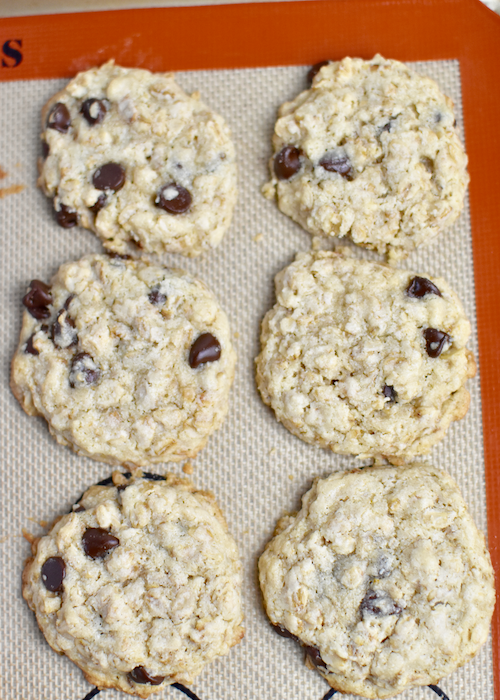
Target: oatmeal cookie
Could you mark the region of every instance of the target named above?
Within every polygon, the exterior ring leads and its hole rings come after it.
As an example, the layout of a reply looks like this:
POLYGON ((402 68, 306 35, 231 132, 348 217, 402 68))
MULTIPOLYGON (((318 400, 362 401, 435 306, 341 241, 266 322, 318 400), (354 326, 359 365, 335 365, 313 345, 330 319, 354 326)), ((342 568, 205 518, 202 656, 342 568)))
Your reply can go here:
POLYGON ((472 353, 465 347, 470 333, 470 326, 458 297, 443 279, 420 276, 413 272, 395 269, 385 264, 359 260, 340 253, 321 251, 297 255, 296 261, 276 276, 277 303, 264 318, 261 335, 262 350, 256 361, 257 383, 264 402, 272 407, 277 417, 291 432, 307 442, 330 449, 336 453, 356 455, 363 458, 384 457, 395 463, 427 452, 443 437, 451 422, 464 416, 469 406, 469 394, 464 385, 476 368, 472 353))
POLYGON ((317 481, 304 497, 300 513, 281 519, 276 534, 259 560, 260 581, 268 616, 280 635, 292 637, 305 647, 308 666, 315 667, 334 689, 370 698, 386 698, 414 686, 434 684, 473 657, 487 638, 495 600, 493 571, 482 533, 478 531, 451 476, 427 464, 416 463, 404 468, 386 467, 336 473, 317 481))
POLYGON ((66 229, 79 224, 94 231, 102 240, 105 248, 118 253, 136 253, 138 249, 156 253, 169 252, 195 256, 219 243, 229 226, 236 199, 236 174, 235 153, 229 130, 224 120, 205 105, 196 93, 189 96, 176 84, 173 75, 120 67, 111 62, 79 74, 46 104, 42 113, 42 137, 47 157, 41 159, 39 184, 47 196, 52 197, 58 223, 66 229))
POLYGON ((23 302, 25 306, 20 342, 12 363, 11 388, 28 415, 43 415, 55 440, 83 455, 112 464, 129 464, 141 466, 157 462, 182 460, 195 455, 205 444, 210 434, 220 426, 228 410, 228 394, 234 376, 235 356, 231 343, 228 321, 213 295, 202 282, 180 271, 159 267, 144 261, 105 255, 92 255, 62 265, 49 286, 38 280, 32 281, 23 302))
POLYGON ((236 546, 213 496, 209 493, 197 490, 188 480, 169 475, 164 479, 125 478, 120 474, 116 484, 92 486, 70 513, 57 520, 48 535, 34 541, 32 558, 27 561, 23 574, 23 595, 36 616, 40 628, 51 647, 70 658, 84 673, 86 679, 100 689, 113 688, 145 698, 175 682, 190 683, 208 662, 226 653, 243 638, 241 599, 241 567, 236 546))
POLYGON ((263 188, 265 196, 277 199, 280 209, 312 234, 343 237, 348 236, 357 244, 389 255, 390 260, 400 259, 453 223, 460 214, 468 181, 467 158, 457 133, 451 100, 442 94, 434 80, 419 75, 400 62, 377 55, 370 61, 349 58, 324 64, 314 75, 311 88, 281 107, 273 139, 274 155, 270 163, 272 180, 263 188))

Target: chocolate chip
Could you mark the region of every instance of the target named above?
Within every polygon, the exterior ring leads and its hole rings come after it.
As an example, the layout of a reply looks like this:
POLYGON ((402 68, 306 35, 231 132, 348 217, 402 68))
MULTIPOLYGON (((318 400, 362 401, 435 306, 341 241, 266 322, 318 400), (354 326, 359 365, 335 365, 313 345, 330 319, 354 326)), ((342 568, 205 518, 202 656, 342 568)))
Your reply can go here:
POLYGON ((76 345, 78 342, 78 336, 73 319, 69 316, 66 309, 61 309, 58 313, 56 319, 52 325, 51 332, 51 338, 55 346, 61 349, 64 349, 76 345))
POLYGON ((327 668, 327 664, 323 660, 318 649, 312 646, 305 646, 305 650, 308 657, 313 664, 317 668, 327 668))
POLYGON ((111 162, 103 165, 94 172, 92 179, 93 186, 99 190, 109 190, 116 192, 120 190, 125 183, 125 170, 120 164, 111 162))
POLYGON ((103 193, 99 195, 99 196, 95 203, 90 207, 89 206, 90 211, 96 215, 106 206, 107 202, 107 198, 106 194, 103 193))
POLYGON ((123 264, 125 260, 132 260, 131 256, 119 253, 115 253, 112 251, 106 251, 106 252, 110 259, 110 263, 118 267, 123 264))
POLYGON ((31 354, 35 356, 39 356, 39 351, 34 347, 33 342, 34 334, 32 334, 27 340, 24 352, 27 354, 31 354))
POLYGON ((107 109, 104 101, 94 98, 89 98, 83 102, 80 111, 90 126, 101 123, 106 115, 107 109))
POLYGON ((42 155, 45 160, 48 156, 50 151, 50 148, 46 141, 42 141, 42 155))
POLYGON ((61 204, 59 210, 55 210, 56 220, 59 225, 64 228, 72 228, 78 224, 78 216, 76 211, 72 210, 64 204, 61 204))
POLYGON ((189 357, 189 363, 192 368, 196 368, 204 363, 218 361, 221 355, 221 347, 217 339, 211 333, 202 333, 195 341, 191 347, 189 357))
POLYGON ((384 385, 383 390, 383 396, 389 399, 389 403, 393 403, 396 401, 397 393, 392 386, 386 385, 384 385))
POLYGON ((428 294, 434 294, 438 296, 441 296, 440 290, 431 281, 426 278, 416 276, 412 279, 406 291, 407 295, 412 298, 421 298, 428 294))
POLYGON ((350 181, 354 179, 354 175, 351 163, 348 157, 344 155, 339 156, 334 154, 327 154, 319 161, 319 165, 329 172, 335 172, 341 175, 346 179, 350 181))
POLYGON ((69 295, 64 304, 63 307, 66 310, 68 310, 71 303, 74 300, 75 296, 76 295, 73 294, 69 295))
POLYGON ((101 373, 91 356, 88 353, 82 352, 74 356, 72 360, 69 375, 69 383, 72 388, 81 388, 95 383, 100 379, 101 373))
POLYGON ((142 684, 159 685, 164 681, 165 677, 163 676, 153 676, 149 674, 143 666, 136 666, 132 671, 128 673, 128 679, 138 684, 142 684))
POLYGON ((425 156, 421 158, 421 162, 424 166, 427 171, 428 172, 432 174, 434 171, 434 161, 430 158, 425 156))
POLYGON ((323 67, 329 64, 331 62, 328 60, 324 60, 313 65, 309 70, 307 74, 307 80, 309 85, 311 85, 314 79, 322 67, 323 67))
POLYGON ((31 281, 29 290, 22 300, 23 305, 26 307, 31 315, 38 320, 50 317, 51 313, 48 307, 52 302, 52 296, 50 292, 50 287, 43 282, 35 279, 31 281))
POLYGON ((161 292, 158 288, 154 288, 149 294, 148 297, 149 301, 154 305, 161 305, 165 303, 167 299, 167 296, 161 292))
POLYGON ((62 592, 63 588, 63 581, 65 576, 66 568, 64 560, 60 557, 49 557, 44 563, 41 569, 41 579, 46 589, 51 592, 62 592))
POLYGON ((284 638, 294 639, 292 640, 299 642, 299 639, 285 628, 285 627, 279 624, 275 624, 277 625, 272 625, 273 630, 280 636, 284 638))
POLYGON ((47 127, 56 130, 61 133, 67 133, 71 124, 70 114, 68 108, 62 103, 56 103, 52 108, 49 114, 47 122, 47 127))
POLYGON ((73 506, 72 512, 76 513, 83 512, 86 510, 84 506, 79 504, 77 504, 73 506))
POLYGON ((301 166, 300 159, 301 151, 297 148, 288 144, 274 157, 274 172, 279 180, 287 180, 289 179, 298 172, 301 166))
POLYGON ((383 591, 375 591, 370 588, 367 592, 360 605, 360 611, 363 619, 369 614, 380 616, 386 616, 400 614, 403 609, 393 601, 389 594, 383 591))
POLYGON ((155 199, 155 205, 160 208, 171 214, 176 215, 184 213, 189 209, 192 203, 192 197, 189 191, 183 187, 175 183, 169 183, 160 189, 155 199))
POLYGON ((442 114, 439 112, 437 112, 434 117, 436 123, 440 123, 442 119, 442 114))
POLYGON ((446 333, 437 329, 427 328, 422 332, 426 341, 426 350, 428 355, 432 358, 437 358, 442 352, 446 344, 451 343, 451 337, 446 333))
POLYGON ((100 528, 88 528, 83 535, 82 540, 82 545, 86 554, 93 559, 101 558, 119 545, 119 539, 112 535, 107 530, 100 528))

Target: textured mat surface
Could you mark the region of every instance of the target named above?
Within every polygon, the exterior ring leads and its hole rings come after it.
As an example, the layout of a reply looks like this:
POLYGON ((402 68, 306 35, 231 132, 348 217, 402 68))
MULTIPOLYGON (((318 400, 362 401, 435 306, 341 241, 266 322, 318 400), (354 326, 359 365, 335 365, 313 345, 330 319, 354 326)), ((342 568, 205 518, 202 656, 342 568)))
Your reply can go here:
MULTIPOLYGON (((328 689, 324 681, 304 666, 301 650, 291 641, 278 637, 268 625, 257 584, 256 562, 280 515, 297 508, 313 477, 354 466, 354 461, 302 443, 276 422, 270 410, 263 405, 255 388, 253 366, 259 347, 260 320, 274 302, 274 275, 294 258, 296 251, 309 249, 312 238, 259 194, 266 179, 272 130, 278 106, 305 87, 306 67, 285 68, 179 73, 178 82, 187 90, 200 89, 204 100, 226 117, 233 131, 239 158, 239 199, 232 226, 219 248, 195 261, 166 255, 161 262, 189 270, 210 285, 230 317, 238 359, 229 417, 194 462, 193 481, 216 494, 240 548, 245 570, 246 638, 228 656, 207 667, 192 687, 202 700, 269 699, 320 700, 328 689)), ((0 589, 0 622, 3 636, 0 670, 2 700, 80 700, 92 689, 72 662, 55 654, 45 643, 21 594, 20 575, 30 548, 22 536, 22 528, 41 535, 41 524, 67 510, 87 486, 111 474, 109 466, 76 456, 53 441, 42 419, 28 418, 18 406, 8 387, 10 359, 17 343, 21 318, 21 298, 31 278, 48 280, 62 262, 102 249, 92 233, 81 229, 63 230, 54 223, 49 202, 36 187, 36 158, 39 153, 39 115, 42 105, 65 81, 50 81, 0 83, 0 167, 6 175, 0 180, 0 281, 4 319, 0 341, 0 443, 2 456, 0 546, 2 585, 0 589)), ((485 531, 486 523, 479 375, 469 383, 473 401, 466 419, 452 426, 445 440, 435 448, 429 459, 456 477, 478 526, 485 531)), ((468 204, 456 225, 426 248, 414 253, 404 265, 421 273, 445 276, 459 294, 474 328, 470 348, 477 354, 470 222, 468 204)), ((488 643, 474 661, 441 683, 451 700, 493 698, 491 648, 488 643)), ((414 64, 416 69, 435 78, 455 102, 458 124, 462 126, 459 62, 444 61, 414 64)), ((404 692, 403 699, 433 698, 432 691, 426 688, 404 692)), ((98 696, 110 700, 128 697, 113 690, 98 696)), ((157 697, 182 697, 177 689, 169 688, 157 697)), ((156 470, 180 472, 183 465, 167 464, 156 470)))

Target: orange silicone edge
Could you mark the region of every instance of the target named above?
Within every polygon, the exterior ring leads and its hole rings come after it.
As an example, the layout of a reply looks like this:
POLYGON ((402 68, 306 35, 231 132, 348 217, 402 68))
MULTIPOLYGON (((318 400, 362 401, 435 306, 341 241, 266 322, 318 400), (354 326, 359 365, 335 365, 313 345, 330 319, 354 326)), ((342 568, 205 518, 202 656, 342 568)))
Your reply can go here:
MULTIPOLYGON (((497 233, 500 198, 497 193, 497 171, 500 164, 500 137, 497 125, 500 108, 500 92, 497 81, 500 74, 500 19, 478 0, 429 0, 417 3, 412 0, 306 0, 308 1, 127 10, 0 19, 0 80, 34 79, 66 77, 112 58, 122 65, 141 66, 155 71, 236 68, 277 65, 310 64, 326 58, 338 59, 350 54, 370 59, 376 52, 404 61, 419 60, 460 59, 466 144, 469 159, 471 212, 481 377, 489 546, 497 578, 500 571, 500 509, 495 508, 500 492, 500 374, 500 286, 495 282, 500 270, 500 246, 497 233), (16 50, 22 54, 22 61, 16 65, 16 50)), ((497 605, 492 623, 495 696, 500 700, 500 609, 497 605)))

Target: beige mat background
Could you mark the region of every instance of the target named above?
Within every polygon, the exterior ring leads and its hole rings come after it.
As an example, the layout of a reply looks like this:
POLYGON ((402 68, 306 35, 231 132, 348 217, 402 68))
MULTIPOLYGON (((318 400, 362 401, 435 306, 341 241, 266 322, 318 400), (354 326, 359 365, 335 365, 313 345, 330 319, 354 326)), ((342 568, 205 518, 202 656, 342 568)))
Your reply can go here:
MULTIPOLYGON (((253 362, 259 348, 259 321, 274 302, 273 276, 293 259, 296 252, 311 247, 311 237, 259 195, 266 178, 271 138, 277 107, 306 86, 306 66, 264 69, 179 73, 178 82, 187 90, 200 89, 204 100, 226 117, 232 129, 238 153, 240 195, 232 227, 218 249, 194 261, 167 255, 161 261, 186 269, 203 279, 215 292, 229 315, 239 358, 228 418, 194 462, 194 482, 215 492, 239 546, 245 569, 244 599, 247 631, 244 641, 227 656, 206 668, 192 687, 202 700, 320 700, 329 688, 319 675, 305 668, 299 646, 274 634, 263 611, 256 575, 256 561, 282 513, 295 509, 315 476, 354 466, 354 461, 302 443, 286 431, 262 403, 254 385, 253 362)), ((0 179, 0 280, 3 320, 0 336, 1 370, 0 380, 1 508, 0 537, 0 627, 2 637, 0 659, 0 700, 80 700, 92 689, 75 666, 49 649, 21 595, 20 575, 30 547, 22 535, 22 528, 41 535, 41 524, 66 511, 86 487, 111 474, 109 466, 79 457, 52 441, 43 420, 26 417, 9 391, 9 367, 20 329, 21 299, 31 278, 49 279, 62 262, 101 249, 97 238, 83 229, 62 230, 54 223, 49 202, 36 187, 36 157, 40 154, 39 113, 44 102, 66 83, 62 80, 0 83, 0 167, 6 175, 0 179)), ((459 483, 479 528, 486 529, 486 517, 479 375, 470 382, 472 401, 469 413, 434 450, 430 458, 436 465, 448 469, 459 483)), ((418 272, 445 276, 460 295, 474 328, 470 346, 476 354, 475 305, 468 205, 456 225, 428 247, 410 257, 405 266, 418 272)), ((441 683, 452 700, 493 700, 491 647, 489 642, 474 661, 441 683)), ((452 61, 412 64, 421 72, 433 76, 456 103, 458 126, 462 127, 459 63, 452 61)), ((403 699, 433 700, 433 692, 425 688, 404 692, 403 699)), ((157 472, 181 472, 182 464, 157 466, 157 472)), ((169 687, 157 697, 182 699, 179 691, 169 687)), ((130 697, 116 691, 107 691, 98 697, 114 700, 130 697)))

